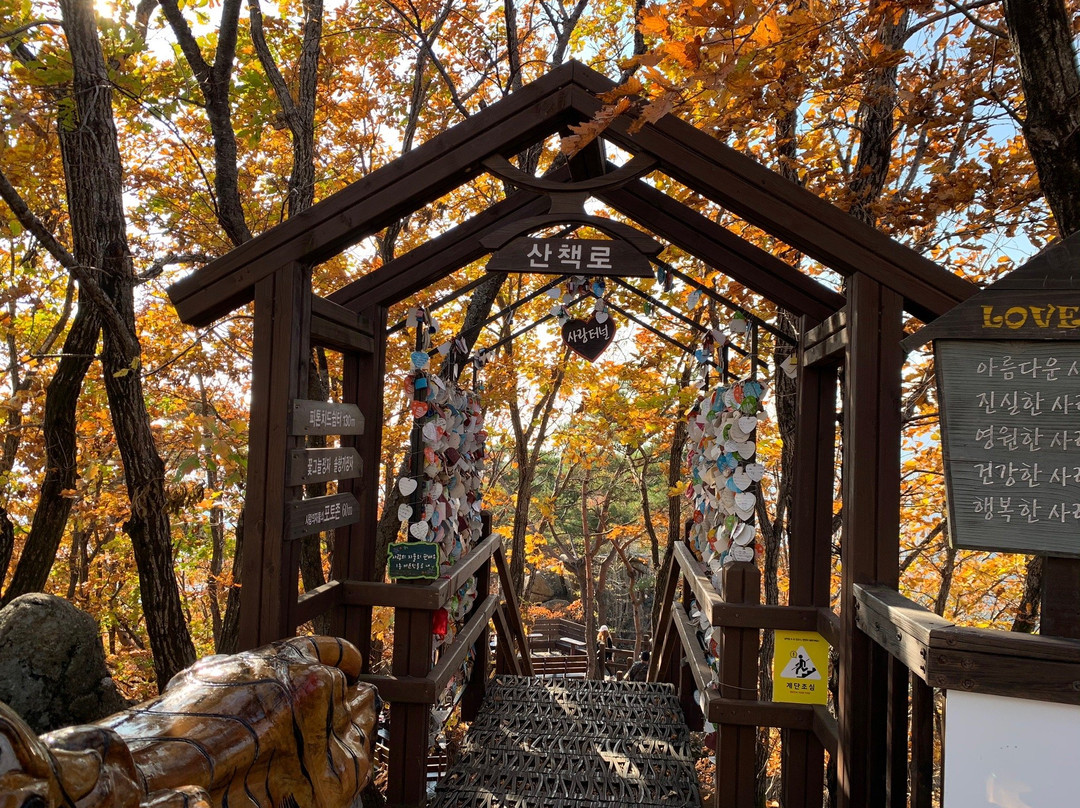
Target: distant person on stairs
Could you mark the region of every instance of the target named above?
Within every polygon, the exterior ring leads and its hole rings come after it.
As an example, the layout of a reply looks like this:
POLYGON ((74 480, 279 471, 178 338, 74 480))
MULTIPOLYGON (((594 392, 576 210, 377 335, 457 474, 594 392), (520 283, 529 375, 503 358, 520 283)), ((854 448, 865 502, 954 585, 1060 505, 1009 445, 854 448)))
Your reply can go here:
POLYGON ((639 659, 632 664, 625 675, 625 680, 629 681, 646 682, 649 664, 650 654, 649 650, 643 650, 640 654, 639 659))
POLYGON ((610 673, 614 673, 614 668, 612 664, 613 650, 614 646, 609 627, 605 624, 600 627, 597 637, 597 652, 598 656, 602 661, 603 669, 603 674, 605 678, 610 673))

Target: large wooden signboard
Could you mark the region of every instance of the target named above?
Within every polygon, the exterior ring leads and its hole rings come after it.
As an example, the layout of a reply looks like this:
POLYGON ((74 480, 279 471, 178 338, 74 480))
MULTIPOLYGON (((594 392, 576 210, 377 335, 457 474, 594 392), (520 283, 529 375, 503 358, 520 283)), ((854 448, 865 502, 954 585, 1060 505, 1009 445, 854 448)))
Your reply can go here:
POLYGON ((487 271, 594 276, 653 277, 653 272, 649 259, 627 242, 613 239, 518 238, 498 250, 486 264, 487 271))
POLYGON ((940 340, 936 345, 950 532, 957 547, 1014 552, 1042 552, 1055 555, 1080 557, 1080 342, 963 340, 940 340))
POLYGON ((960 548, 1080 558, 1080 271, 1080 241, 1070 238, 1055 245, 902 342, 907 350, 933 339, 940 404, 950 541, 960 548))

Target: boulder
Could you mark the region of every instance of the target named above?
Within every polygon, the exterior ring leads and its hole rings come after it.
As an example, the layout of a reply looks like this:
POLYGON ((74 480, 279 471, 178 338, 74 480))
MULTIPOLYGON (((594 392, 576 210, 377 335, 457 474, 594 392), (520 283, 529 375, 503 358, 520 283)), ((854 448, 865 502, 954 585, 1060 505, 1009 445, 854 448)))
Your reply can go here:
POLYGON ((17 598, 0 610, 0 700, 8 704, 39 734, 74 724, 91 723, 126 707, 108 672, 98 625, 92 617, 62 598, 41 593, 31 593, 17 598))
POLYGON ((539 570, 530 576, 525 595, 525 599, 531 602, 543 602, 554 598, 563 599, 568 597, 566 582, 560 574, 547 570, 539 570))

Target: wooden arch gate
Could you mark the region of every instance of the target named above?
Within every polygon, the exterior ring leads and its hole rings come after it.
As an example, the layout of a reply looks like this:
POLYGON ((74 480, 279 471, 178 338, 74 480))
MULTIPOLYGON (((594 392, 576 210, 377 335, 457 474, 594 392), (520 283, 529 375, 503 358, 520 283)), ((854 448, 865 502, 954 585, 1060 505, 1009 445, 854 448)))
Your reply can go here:
MULTIPOLYGON (((858 587, 879 586, 894 592, 898 582, 901 347, 903 312, 928 322, 976 292, 970 284, 671 115, 636 130, 621 116, 602 134, 606 140, 847 278, 844 297, 641 180, 630 180, 617 187, 596 180, 610 171, 596 142, 549 180, 589 190, 604 204, 801 318, 796 502, 792 522, 790 606, 729 609, 713 604, 714 624, 755 633, 762 628, 819 628, 840 652, 839 738, 822 728, 820 713, 778 710, 766 703, 718 697, 716 712, 723 726, 778 726, 786 729, 786 806, 820 805, 823 749, 828 746, 838 755, 839 806, 899 805, 907 793, 908 672, 886 648, 858 626, 858 587), (844 384, 842 592, 838 617, 829 608, 835 405, 840 371, 844 384)), ((493 163, 597 114, 613 82, 580 64, 571 62, 174 284, 168 292, 183 322, 204 326, 254 300, 255 323, 248 483, 242 551, 241 642, 246 648, 286 636, 315 615, 328 614, 332 631, 368 650, 373 603, 398 607, 396 625, 416 628, 411 647, 395 642, 394 676, 372 677, 388 700, 406 705, 391 721, 391 805, 423 805, 423 783, 413 784, 404 769, 427 754, 427 705, 442 673, 431 671, 429 648, 430 616, 449 583, 416 597, 417 589, 372 581, 379 486, 356 478, 340 481, 339 492, 356 496, 355 522, 337 531, 331 583, 298 597, 298 537, 312 524, 301 507, 304 483, 289 458, 305 448, 305 434, 343 434, 342 446, 356 448, 365 470, 380 467, 387 308, 489 252, 483 243, 509 224, 547 212, 548 199, 523 189, 416 249, 323 298, 312 293, 311 276, 320 263, 472 179, 493 163), (324 419, 306 410, 308 359, 315 344, 342 352, 346 409, 324 419)), ((719 790, 722 805, 749 805, 746 788, 735 776, 719 790)), ((685 684, 693 684, 694 651, 686 643, 674 652, 685 684)), ((465 573, 485 572, 495 547, 484 541, 486 556, 474 558, 465 573)), ((496 610, 492 600, 468 641, 476 639, 496 610)), ((680 573, 684 592, 694 590, 693 570, 680 573)))

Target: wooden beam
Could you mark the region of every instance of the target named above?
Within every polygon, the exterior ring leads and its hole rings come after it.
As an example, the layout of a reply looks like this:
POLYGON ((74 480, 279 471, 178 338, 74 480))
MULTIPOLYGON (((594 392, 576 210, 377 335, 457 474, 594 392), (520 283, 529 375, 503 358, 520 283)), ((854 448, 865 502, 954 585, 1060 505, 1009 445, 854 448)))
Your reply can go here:
MULTIPOLYGON (((603 137, 633 154, 647 154, 657 158, 664 173, 823 264, 849 277, 861 271, 904 297, 905 309, 928 322, 977 292, 977 286, 953 274, 817 196, 671 114, 638 129, 629 115, 615 119, 603 137)), ((598 73, 581 74, 581 80, 570 89, 571 103, 586 116, 594 116, 603 106, 597 95, 611 90, 615 84, 598 73)))
POLYGON ((640 180, 620 189, 597 194, 598 198, 619 212, 647 227, 659 236, 760 295, 791 311, 822 320, 844 305, 844 298, 832 290, 692 209, 640 180))
POLYGON ((571 62, 455 126, 285 222, 238 247, 169 287, 169 294, 183 322, 205 325, 251 300, 255 282, 293 260, 316 265, 484 172, 481 161, 492 155, 513 153, 544 138, 566 123, 581 119, 569 103, 567 91, 585 67, 571 62))
POLYGON ((800 366, 810 368, 820 365, 835 364, 843 361, 845 352, 848 346, 848 334, 846 328, 848 315, 845 309, 837 312, 815 327, 805 331, 802 356, 800 366))
POLYGON ((341 603, 343 593, 340 581, 331 581, 297 597, 297 606, 292 618, 297 626, 301 625, 329 611, 341 603))
POLYGON ((480 238, 512 220, 547 210, 548 200, 526 192, 517 192, 456 226, 332 293, 328 298, 356 312, 372 305, 390 306, 429 286, 453 272, 484 257, 489 251, 480 244, 480 238))

